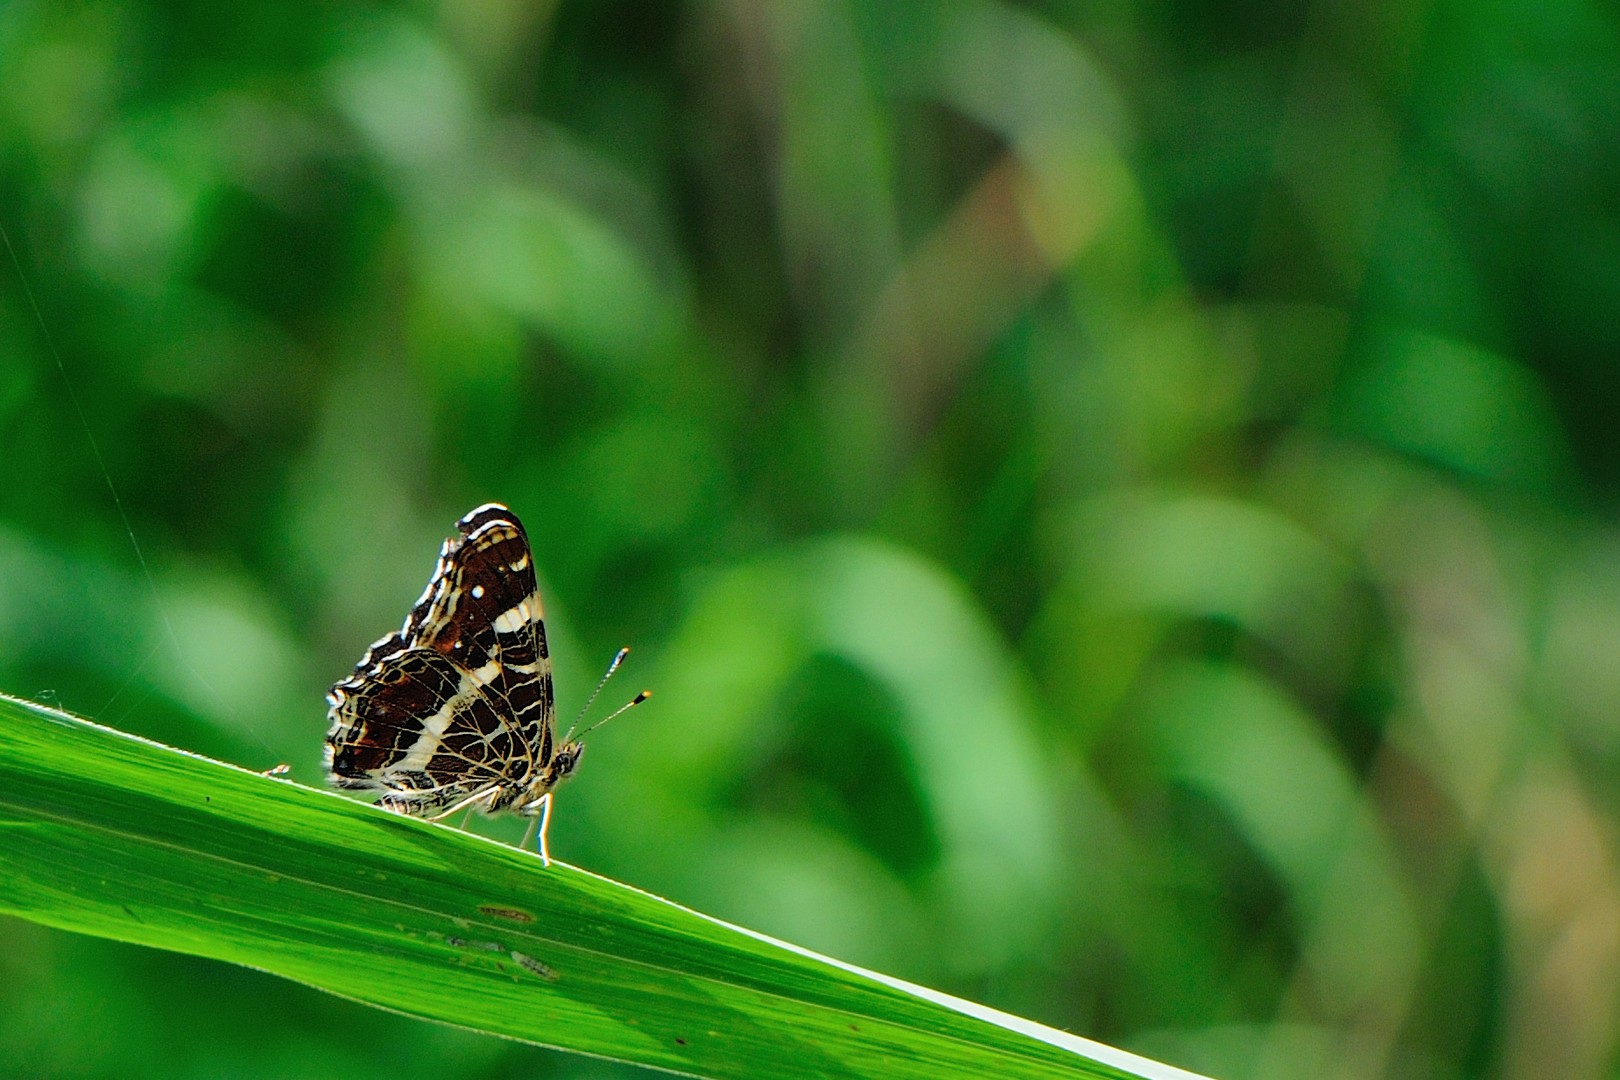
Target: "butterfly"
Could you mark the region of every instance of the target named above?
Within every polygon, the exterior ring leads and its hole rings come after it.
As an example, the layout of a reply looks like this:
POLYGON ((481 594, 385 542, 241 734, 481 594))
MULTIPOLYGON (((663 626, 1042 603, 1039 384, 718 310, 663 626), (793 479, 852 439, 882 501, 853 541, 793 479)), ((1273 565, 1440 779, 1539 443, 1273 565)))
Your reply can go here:
MULTIPOLYGON (((342 788, 382 790, 379 807, 436 821, 462 810, 507 811, 534 818, 522 844, 526 847, 538 824, 538 852, 549 867, 547 834, 554 789, 576 769, 584 749, 580 738, 555 739, 555 704, 551 663, 530 546, 522 523, 506 506, 489 502, 457 521, 458 534, 445 541, 429 584, 398 630, 370 646, 351 675, 335 684, 327 696, 330 724, 323 757, 329 781, 342 788)), ((651 696, 647 691, 594 727, 651 696)), ((629 650, 618 653, 602 682, 615 671, 629 650)))

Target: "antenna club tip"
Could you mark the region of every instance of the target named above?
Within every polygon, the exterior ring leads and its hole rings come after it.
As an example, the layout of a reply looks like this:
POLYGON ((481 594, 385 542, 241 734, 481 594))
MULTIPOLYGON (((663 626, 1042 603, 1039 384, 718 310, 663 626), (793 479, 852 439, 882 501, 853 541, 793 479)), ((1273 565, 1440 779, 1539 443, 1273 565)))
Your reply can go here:
POLYGON ((638 693, 633 703, 631 704, 638 704, 648 699, 652 696, 652 692, 649 690, 643 690, 638 693))

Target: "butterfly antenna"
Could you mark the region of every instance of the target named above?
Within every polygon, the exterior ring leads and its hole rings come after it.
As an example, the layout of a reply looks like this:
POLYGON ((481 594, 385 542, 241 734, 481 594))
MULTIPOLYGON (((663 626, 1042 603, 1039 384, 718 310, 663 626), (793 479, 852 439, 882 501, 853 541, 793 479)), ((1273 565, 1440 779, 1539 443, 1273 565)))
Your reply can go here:
POLYGON ((577 738, 582 738, 590 732, 602 726, 611 720, 645 701, 651 697, 651 690, 642 690, 631 700, 607 716, 579 732, 577 738))
POLYGON ((577 715, 564 737, 564 742, 572 737, 575 729, 597 699, 602 690, 627 656, 630 650, 628 646, 621 648, 616 654, 588 699, 577 715))

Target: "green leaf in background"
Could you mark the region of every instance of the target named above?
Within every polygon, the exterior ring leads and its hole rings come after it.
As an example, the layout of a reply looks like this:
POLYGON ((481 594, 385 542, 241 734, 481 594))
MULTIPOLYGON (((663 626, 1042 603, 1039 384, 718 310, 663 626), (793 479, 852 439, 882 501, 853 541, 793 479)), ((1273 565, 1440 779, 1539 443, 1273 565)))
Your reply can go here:
POLYGON ((370 809, 333 794, 263 777, 17 700, 0 698, 0 910, 60 928, 249 965, 370 1004, 531 1042, 705 1076, 1076 1077, 1188 1077, 1192 1075, 1020 1019, 831 960, 713 920, 612 881, 559 864, 544 870, 533 855, 458 831, 370 809))

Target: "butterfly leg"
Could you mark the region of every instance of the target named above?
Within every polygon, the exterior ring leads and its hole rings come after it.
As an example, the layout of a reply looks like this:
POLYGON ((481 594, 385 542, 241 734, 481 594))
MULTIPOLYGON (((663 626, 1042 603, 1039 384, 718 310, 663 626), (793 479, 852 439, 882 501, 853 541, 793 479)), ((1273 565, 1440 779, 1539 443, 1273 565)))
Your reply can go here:
POLYGON ((527 848, 538 827, 538 839, 537 850, 541 857, 543 865, 549 867, 550 862, 547 838, 552 802, 552 793, 548 792, 539 799, 543 806, 540 814, 532 819, 520 847, 527 848))
POLYGON ((499 785, 492 785, 473 794, 443 811, 425 818, 430 821, 440 821, 464 809, 472 810, 481 801, 487 801, 497 795, 500 789, 499 785))
MULTIPOLYGON (((539 821, 539 816, 531 816, 530 821, 526 828, 524 835, 518 846, 520 850, 526 850, 534 837, 539 821)), ((543 865, 550 865, 546 862, 547 856, 545 852, 541 850, 541 856, 543 860, 543 865)))

